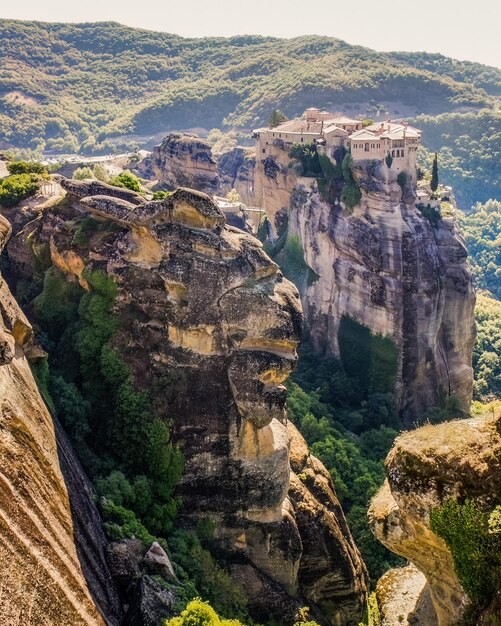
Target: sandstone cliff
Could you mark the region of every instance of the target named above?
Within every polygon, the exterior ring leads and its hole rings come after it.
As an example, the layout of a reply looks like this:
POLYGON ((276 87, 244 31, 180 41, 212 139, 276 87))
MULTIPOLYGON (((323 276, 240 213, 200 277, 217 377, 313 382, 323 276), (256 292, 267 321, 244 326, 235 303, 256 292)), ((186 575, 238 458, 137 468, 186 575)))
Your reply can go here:
MULTIPOLYGON (((430 621, 423 620, 415 622, 422 625, 437 621, 438 626, 452 626, 460 623, 469 605, 469 601, 455 571, 453 558, 447 544, 430 529, 430 511, 450 498, 463 502, 467 498, 472 500, 483 510, 491 511, 501 502, 501 456, 500 415, 449 422, 434 426, 426 426, 402 435, 397 440, 386 461, 387 481, 373 500, 368 513, 370 525, 377 538, 392 551, 408 559, 424 574, 428 583, 422 591, 422 600, 429 593, 435 614, 430 621)), ((491 609, 487 609, 482 624, 498 623, 487 617, 491 609)), ((395 589, 401 585, 403 578, 399 576, 395 589)))
MULTIPOLYGON (((75 535, 79 530, 78 523, 73 519, 71 503, 60 466, 53 422, 39 393, 26 357, 35 358, 42 355, 33 343, 31 326, 12 296, 4 280, 0 279, 0 567, 0 625, 7 626, 18 624, 56 626, 68 625, 97 626, 106 624, 90 594, 75 544, 75 535)), ((104 591, 100 598, 108 613, 110 624, 117 624, 113 598, 104 591)), ((10 234, 10 227, 4 218, 0 215, 0 249, 10 234)))
POLYGON ((220 180, 217 170, 217 165, 212 155, 210 145, 204 140, 192 136, 176 133, 172 133, 165 138, 160 145, 155 147, 152 153, 138 167, 142 175, 158 181, 160 185, 168 189, 174 189, 179 186, 190 187, 211 194, 218 192, 220 187, 220 180))
POLYGON ((312 343, 319 353, 339 355, 338 337, 341 318, 347 316, 368 327, 372 333, 388 336, 396 343, 399 355, 396 389, 397 403, 406 424, 410 425, 430 407, 439 405, 443 398, 453 394, 459 399, 464 410, 468 410, 472 392, 471 354, 475 335, 473 312, 475 298, 470 275, 466 265, 467 250, 453 219, 442 219, 435 229, 414 206, 414 195, 409 185, 402 190, 398 184, 396 172, 373 162, 365 162, 354 169, 354 176, 360 186, 362 195, 360 204, 350 212, 339 204, 326 203, 314 179, 298 178, 277 161, 278 171, 261 164, 257 171, 265 208, 274 230, 298 241, 302 248, 306 265, 314 271, 314 279, 300 284, 306 324, 312 343))
MULTIPOLYGON (((218 178, 219 192, 235 187, 246 204, 263 207, 268 219, 268 234, 271 240, 294 238, 302 247, 305 264, 311 269, 310 274, 293 278, 301 292, 306 328, 314 346, 320 354, 339 355, 338 334, 342 316, 348 316, 367 326, 373 334, 380 333, 394 340, 399 352, 396 391, 397 403, 406 424, 410 425, 431 407, 440 405, 448 396, 455 395, 466 412, 471 401, 473 380, 471 357, 475 333, 473 311, 475 298, 470 275, 466 265, 467 252, 456 222, 451 218, 441 220, 434 228, 414 206, 414 193, 408 185, 403 191, 397 183, 397 172, 371 161, 363 162, 353 172, 361 188, 362 200, 352 212, 325 200, 315 179, 299 176, 297 167, 292 167, 287 153, 278 147, 269 147, 269 156, 258 155, 253 159, 245 158, 241 147, 222 155, 211 171, 218 178)), ((152 156, 157 171, 166 174, 177 170, 177 158, 170 155, 169 147, 174 139, 167 138, 152 156)), ((197 160, 183 163, 189 172, 197 169, 197 160)), ((207 187, 190 176, 192 186, 203 190, 207 187)), ((197 140, 187 138, 182 141, 194 146, 199 144, 197 140)), ((184 178, 170 179, 170 185, 181 184, 184 178)), ((211 156, 207 145, 206 158, 211 156)), ((204 168, 198 171, 203 178, 204 168)))
MULTIPOLYGON (((121 190, 62 179, 61 184, 69 192, 66 200, 43 215, 27 232, 35 252, 40 244, 49 244, 52 262, 69 277, 85 286, 84 267, 105 272, 114 277, 119 291, 114 313, 123 322, 113 344, 130 366, 138 385, 149 387, 168 377, 181 381, 177 393, 156 396, 155 409, 160 417, 172 419, 175 438, 183 448, 186 466, 179 489, 183 499, 183 520, 188 525, 203 517, 216 522, 215 547, 223 555, 234 577, 245 585, 254 613, 262 618, 274 615, 288 623, 299 606, 307 603, 325 623, 357 625, 362 617, 366 590, 366 571, 348 529, 326 469, 308 453, 305 443, 286 421, 284 383, 295 364, 302 319, 299 295, 291 283, 285 280, 255 239, 225 224, 223 215, 207 195, 180 188, 164 201, 138 203, 135 195, 126 198, 121 190), (111 222, 114 227, 90 232, 86 244, 74 243, 75 228, 88 215, 102 223, 111 222)), ((22 255, 13 247, 13 263, 22 255)))

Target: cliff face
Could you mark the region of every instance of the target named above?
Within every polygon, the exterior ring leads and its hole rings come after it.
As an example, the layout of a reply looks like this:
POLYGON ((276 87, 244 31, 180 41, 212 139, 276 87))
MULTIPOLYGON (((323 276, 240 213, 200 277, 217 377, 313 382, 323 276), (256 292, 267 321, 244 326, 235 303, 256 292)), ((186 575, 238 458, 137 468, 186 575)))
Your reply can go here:
MULTIPOLYGON (((295 281, 300 287, 306 327, 315 348, 322 354, 339 355, 338 335, 341 318, 346 315, 367 326, 373 334, 381 333, 392 338, 399 351, 396 393, 399 409, 407 425, 420 418, 428 408, 439 405, 446 396, 454 394, 466 411, 471 400, 473 379, 471 356, 475 334, 473 317, 474 293, 466 261, 467 252, 456 223, 450 218, 441 220, 434 228, 414 206, 414 192, 407 186, 402 193, 395 171, 368 161, 354 170, 354 176, 362 189, 361 203, 351 212, 325 202, 314 179, 300 177, 285 151, 269 146, 270 155, 265 158, 246 159, 241 148, 222 154, 217 163, 219 194, 235 186, 245 203, 264 208, 269 222, 269 234, 274 240, 287 228, 289 237, 295 237, 302 247, 306 264, 314 271, 315 280, 295 281)), ((160 171, 173 171, 176 159, 171 158, 166 148, 170 143, 167 138, 152 157, 160 171)), ((196 160, 192 160, 187 169, 197 168, 196 160)), ((200 140, 182 139, 195 145, 200 140)), ((194 188, 204 189, 202 184, 194 184, 194 188)))
POLYGON ((141 175, 151 179, 158 180, 160 184, 170 189, 180 186, 187 187, 210 194, 226 195, 230 190, 236 189, 242 202, 250 207, 255 203, 254 180, 255 165, 256 165, 254 148, 237 147, 221 155, 217 159, 213 156, 211 147, 205 140, 188 135, 172 133, 165 138, 160 145, 154 147, 152 153, 139 164, 138 169, 141 175))
POLYGON ((160 145, 154 148, 152 154, 140 164, 139 169, 142 175, 157 180, 159 184, 169 189, 173 189, 179 186, 190 187, 211 194, 215 193, 219 190, 220 182, 216 162, 213 158, 210 145, 206 141, 194 137, 177 133, 172 133, 165 138, 160 145))
POLYGON ((287 237, 296 237, 304 252, 304 260, 317 276, 302 287, 302 298, 306 324, 313 344, 320 353, 339 355, 338 333, 342 316, 348 316, 367 326, 373 334, 378 333, 391 337, 399 350, 399 359, 396 390, 400 411, 409 425, 429 407, 439 405, 443 396, 455 393, 466 411, 471 400, 472 382, 471 354, 475 334, 473 312, 475 298, 470 275, 466 265, 466 249, 454 221, 444 218, 435 229, 415 208, 413 191, 408 187, 402 191, 396 180, 396 172, 370 161, 354 170, 354 175, 361 188, 362 200, 351 212, 325 202, 314 179, 296 178, 277 161, 279 169, 271 174, 265 163, 260 164, 257 173, 267 214, 276 231, 280 231, 280 224, 288 223, 287 237), (287 187, 292 182, 294 186, 287 199, 287 187))
MULTIPOLYGON (((0 625, 7 626, 20 623, 50 626, 76 625, 99 626, 105 623, 90 594, 75 545, 75 535, 79 530, 72 517, 72 508, 60 465, 53 422, 37 389, 27 359, 41 356, 40 350, 33 345, 31 326, 12 296, 4 280, 0 278, 0 575, 2 591, 0 595, 0 625)), ((111 624, 117 624, 113 598, 103 590, 100 599, 108 612, 111 624)), ((10 227, 4 218, 0 215, 0 250, 10 234, 10 227)), ((94 560, 94 547, 89 552, 89 563, 94 560)), ((92 529, 90 524, 86 531, 91 535, 92 529)))
POLYGON ((120 290, 114 312, 123 324, 113 343, 132 368, 137 384, 151 387, 166 378, 179 380, 177 393, 156 395, 155 409, 159 415, 173 421, 174 436, 183 448, 186 466, 180 487, 185 524, 207 516, 216 523, 215 545, 224 555, 235 578, 243 582, 257 616, 275 615, 291 621, 297 608, 306 602, 329 624, 357 624, 361 620, 366 590, 366 571, 349 532, 326 469, 308 453, 305 443, 286 421, 284 382, 294 367, 302 320, 298 291, 281 274, 256 240, 224 223, 224 216, 207 195, 180 188, 165 201, 139 203, 135 193, 125 197, 120 190, 62 179, 61 184, 68 192, 67 200, 44 214, 29 236, 35 244, 49 243, 52 262, 73 280, 81 280, 83 267, 112 274, 120 290), (88 243, 77 245, 72 241, 77 224, 87 216, 114 223, 114 228, 90 233, 88 243))
MULTIPOLYGON (((386 459, 387 481, 373 500, 368 513, 370 525, 377 538, 392 551, 410 560, 426 577, 428 584, 423 593, 429 592, 438 626, 447 626, 460 623, 469 602, 456 574, 451 553, 445 542, 431 530, 429 518, 431 509, 439 506, 450 497, 462 502, 467 498, 477 503, 480 508, 491 511, 499 503, 501 491, 501 458, 500 415, 450 422, 435 426, 426 426, 400 436, 386 459)), ((485 624, 496 623, 486 620, 485 624)))

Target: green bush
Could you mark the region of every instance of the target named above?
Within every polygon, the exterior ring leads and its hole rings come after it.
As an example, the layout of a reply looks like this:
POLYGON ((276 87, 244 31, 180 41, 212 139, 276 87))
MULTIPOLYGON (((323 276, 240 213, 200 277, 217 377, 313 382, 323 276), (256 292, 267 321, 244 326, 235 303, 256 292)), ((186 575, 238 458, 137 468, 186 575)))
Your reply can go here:
POLYGON ((432 531, 443 538, 451 552, 456 573, 465 591, 473 603, 480 608, 487 606, 501 585, 501 535, 489 532, 489 515, 479 509, 477 505, 471 500, 467 500, 462 504, 451 498, 445 501, 443 505, 430 511, 430 524, 432 531))
POLYGON ((361 202, 361 193, 360 188, 353 176, 352 169, 353 160, 350 153, 348 152, 343 159, 341 166, 344 179, 344 184, 341 196, 341 201, 344 203, 348 210, 351 210, 361 202))
POLYGON ((322 171, 316 147, 314 143, 306 143, 294 142, 288 154, 290 158, 298 160, 302 166, 302 175, 308 177, 316 177, 322 175, 322 171))
POLYGON ((33 162, 19 161, 10 161, 7 165, 7 169, 11 175, 26 174, 47 174, 47 170, 45 166, 38 162, 32 161, 33 162))
POLYGON ((33 175, 25 173, 11 175, 1 180, 0 181, 0 205, 8 208, 16 205, 23 200, 36 192, 38 185, 36 177, 33 175))
POLYGON ((180 616, 169 619, 164 624, 164 626, 243 626, 238 620, 231 620, 221 619, 213 608, 207 603, 196 597, 187 605, 186 609, 182 611, 180 616))
POLYGON ((126 170, 120 174, 109 179, 109 184, 114 186, 126 188, 138 192, 142 192, 142 187, 140 181, 134 174, 127 170, 126 170))
POLYGON ((431 207, 430 204, 426 205, 422 204, 418 204, 417 207, 421 214, 436 228, 442 217, 439 207, 431 207))
POLYGON ((73 179, 77 180, 94 179, 94 175, 93 171, 90 167, 86 166, 84 166, 76 169, 73 174, 73 179))
POLYGON ((181 581, 191 581, 198 595, 209 600, 212 605, 217 612, 224 615, 231 615, 247 621, 248 615, 247 608, 247 599, 242 587, 233 581, 229 573, 216 562, 209 551, 203 547, 199 538, 195 533, 184 530, 176 530, 169 539, 169 545, 173 559, 178 568, 177 572, 181 581))

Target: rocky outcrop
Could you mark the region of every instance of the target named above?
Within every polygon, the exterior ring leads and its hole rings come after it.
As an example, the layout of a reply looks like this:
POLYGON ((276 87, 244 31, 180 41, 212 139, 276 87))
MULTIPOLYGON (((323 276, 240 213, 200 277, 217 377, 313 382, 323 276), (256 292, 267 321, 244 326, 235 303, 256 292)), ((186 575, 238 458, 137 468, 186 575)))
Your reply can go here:
POLYGON ((52 261, 72 280, 82 280, 82 266, 113 275, 119 289, 114 312, 123 322, 113 344, 129 364, 139 386, 156 388, 155 409, 160 417, 171 419, 174 438, 182 445, 186 467, 179 489, 183 499, 183 520, 188 526, 203 517, 215 522, 214 548, 223 555, 233 575, 245 585, 255 614, 293 620, 295 610, 306 602, 326 624, 359 624, 363 611, 366 588, 365 569, 349 532, 327 471, 309 453, 300 436, 286 422, 284 382, 294 367, 302 320, 298 291, 282 275, 255 239, 225 224, 223 214, 206 195, 180 188, 164 202, 146 202, 136 206, 125 200, 105 195, 89 196, 89 184, 60 181, 69 193, 61 211, 56 206, 29 230, 33 250, 49 242, 52 261), (79 221, 88 215, 113 223, 115 227, 90 234, 86 244, 74 244, 73 235, 79 221), (158 388, 164 380, 178 380, 175 393, 162 393, 158 388))
POLYGON ((472 500, 483 510, 492 510, 500 503, 501 485, 501 456, 500 415, 482 417, 445 423, 437 426, 426 426, 404 434, 398 438, 386 461, 387 481, 373 500, 368 513, 370 525, 377 538, 392 551, 408 559, 426 576, 438 626, 451 626, 460 623, 469 602, 455 571, 452 555, 446 543, 430 529, 430 511, 451 497, 461 502, 468 498, 472 500))
POLYGON ((427 626, 437 626, 436 614, 431 600, 429 586, 424 575, 414 565, 410 564, 404 567, 388 570, 377 582, 376 591, 377 605, 379 610, 381 626, 405 626, 413 624, 427 626))
POLYGON ((220 155, 217 160, 217 167, 220 180, 220 193, 225 194, 234 189, 238 192, 241 200, 245 205, 252 206, 255 204, 254 178, 256 162, 254 148, 235 147, 235 148, 220 155))
POLYGON ((147 178, 158 181, 160 185, 170 189, 180 187, 187 187, 211 194, 225 195, 234 188, 238 192, 241 202, 249 206, 255 205, 254 177, 256 162, 254 149, 238 146, 216 157, 212 153, 211 145, 196 136, 177 133, 168 135, 137 167, 139 173, 147 178))
MULTIPOLYGON (((296 282, 301 291, 306 327, 314 347, 320 354, 339 355, 338 334, 342 316, 348 316, 365 325, 374 333, 389 336, 395 343, 399 352, 396 392, 397 403, 406 426, 420 420, 427 409, 441 404, 446 397, 455 395, 466 412, 472 397, 473 378, 471 356, 475 334, 473 317, 474 293, 466 261, 467 252, 456 222, 451 218, 441 220, 434 228, 414 206, 415 196, 410 184, 401 191, 395 171, 373 161, 359 162, 353 172, 363 194, 360 204, 351 213, 338 203, 326 202, 315 179, 301 177, 284 148, 269 145, 267 155, 246 156, 245 149, 237 148, 220 156, 217 163, 219 194, 235 187, 246 204, 264 208, 268 221, 268 235, 275 241, 280 235, 296 237, 303 250, 305 262, 312 271, 308 279, 296 282)), ((167 138, 152 157, 165 172, 176 162, 162 145, 169 145, 167 138)), ((184 184, 181 175, 170 184, 184 184)), ((195 146, 199 140, 183 138, 195 146)), ((197 169, 196 161, 192 160, 190 170, 197 169)))
POLYGON ((151 154, 139 164, 138 169, 142 175, 157 181, 162 186, 167 189, 174 189, 180 186, 188 187, 211 194, 218 193, 220 185, 220 180, 217 170, 217 165, 212 155, 211 146, 205 141, 194 136, 177 133, 170 133, 159 146, 155 146, 151 154))
POLYGON ((445 396, 455 395, 466 412, 471 400, 473 378, 471 356, 475 334, 473 312, 475 298, 470 274, 466 265, 467 250, 453 219, 442 220, 434 228, 414 206, 414 195, 408 185, 402 193, 395 171, 374 162, 364 162, 353 171, 362 191, 361 203, 351 211, 325 201, 314 179, 298 178, 288 201, 285 197, 287 179, 278 171, 276 182, 264 173, 264 166, 259 171, 267 215, 279 232, 283 232, 278 220, 287 225, 286 237, 296 237, 304 252, 305 264, 314 271, 315 280, 306 281, 301 291, 306 324, 313 345, 319 353, 339 355, 338 335, 341 319, 347 316, 368 327, 372 333, 389 336, 397 346, 399 355, 396 388, 397 404, 407 426, 419 420, 428 408, 439 405, 445 396), (288 207, 285 222, 282 209, 288 207))
MULTIPOLYGON (((25 354, 33 354, 32 333, 31 326, 13 298, 4 280, 0 278, 0 579, 0 625, 7 626, 20 623, 44 626, 97 626, 106 624, 90 592, 86 574, 89 570, 81 562, 75 545, 80 526, 73 519, 72 506, 60 465, 53 422, 39 393, 25 354)), ((114 593, 103 593, 97 600, 109 614, 109 624, 118 624, 114 593)), ((0 215, 0 249, 10 234, 10 227, 4 218, 0 215)), ((86 530, 90 535, 93 529, 90 525, 86 530)), ((93 506, 89 497, 88 506, 93 506)))

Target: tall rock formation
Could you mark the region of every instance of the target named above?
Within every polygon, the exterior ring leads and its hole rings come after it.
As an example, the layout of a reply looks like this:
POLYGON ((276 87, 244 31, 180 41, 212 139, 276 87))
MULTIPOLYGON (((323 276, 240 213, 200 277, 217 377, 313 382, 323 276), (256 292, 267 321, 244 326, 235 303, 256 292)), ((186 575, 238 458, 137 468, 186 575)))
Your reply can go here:
POLYGON ((298 291, 285 279, 254 238, 224 224, 224 216, 207 195, 180 188, 164 201, 145 202, 136 194, 100 184, 61 179, 68 197, 25 231, 34 251, 50 248, 51 262, 71 279, 85 286, 84 267, 112 275, 119 288, 114 313, 123 322, 112 343, 130 366, 138 386, 158 389, 164 379, 178 380, 176 393, 155 393, 156 414, 172 421, 174 437, 183 448, 186 468, 179 488, 183 499, 183 518, 187 525, 208 517, 217 525, 213 544, 224 557, 234 577, 243 583, 255 614, 261 618, 273 615, 290 622, 299 606, 306 603, 327 624, 357 625, 362 617, 366 590, 366 572, 346 524, 327 470, 310 454, 300 435, 286 422, 284 381, 293 369, 303 321, 298 291), (112 223, 114 227, 91 230, 85 243, 75 243, 74 234, 79 223, 90 216, 100 224, 112 223))
MULTIPOLYGON (((263 207, 268 219, 268 235, 272 241, 295 240, 302 248, 304 261, 311 272, 293 278, 301 293, 306 329, 318 354, 339 355, 338 333, 342 316, 348 316, 369 328, 372 333, 388 336, 395 342, 399 352, 396 391, 397 404, 406 424, 411 425, 431 407, 438 406, 449 396, 455 395, 466 412, 471 401, 473 380, 471 357, 475 334, 473 312, 475 298, 470 275, 466 263, 467 251, 454 218, 443 219, 434 227, 415 207, 415 195, 410 183, 400 188, 395 171, 376 161, 358 161, 352 172, 361 189, 361 203, 350 212, 338 202, 327 202, 321 188, 324 182, 301 176, 298 165, 294 166, 286 150, 279 145, 267 147, 268 152, 252 158, 240 147, 220 156, 217 163, 218 194, 234 186, 246 204, 263 207)), ((171 157, 168 147, 173 140, 167 138, 151 157, 158 172, 168 173, 177 169, 176 157, 171 157)), ((197 170, 197 159, 192 159, 186 171, 197 170)), ((201 190, 206 189, 191 176, 190 184, 201 190)), ((199 140, 183 138, 182 142, 197 145, 199 140)), ((181 184, 184 179, 180 177, 169 182, 181 184)))
MULTIPOLYGON (((31 326, 12 296, 4 280, 0 277, 0 588, 0 626, 11 626, 18 624, 49 626, 102 626, 106 623, 91 596, 75 544, 75 536, 79 531, 78 523, 73 519, 71 503, 61 469, 53 423, 33 378, 27 358, 38 358, 44 354, 33 343, 31 326)), ((113 599, 104 592, 100 598, 109 612, 109 624, 118 624, 113 606, 113 599)), ((0 250, 10 235, 10 225, 0 215, 0 250)), ((90 565, 96 555, 88 553, 90 565)), ((85 530, 92 535, 92 524, 85 530)))
POLYGON ((206 141, 193 136, 179 133, 170 133, 138 167, 141 175, 157 180, 160 185, 168 189, 174 189, 179 186, 190 187, 211 194, 218 193, 220 186, 220 180, 217 170, 217 165, 212 155, 211 147, 206 141))
POLYGON ((455 395, 467 412, 471 399, 473 379, 471 356, 475 334, 473 311, 475 299, 470 273, 466 265, 467 251, 455 221, 450 218, 441 220, 435 228, 414 206, 415 197, 410 183, 401 188, 397 181, 397 174, 383 164, 373 161, 358 162, 353 168, 353 175, 361 190, 361 201, 352 211, 325 200, 315 179, 300 177, 281 160, 270 157, 259 163, 256 173, 256 190, 260 190, 273 235, 296 239, 303 251, 304 262, 314 272, 300 285, 306 325, 313 345, 320 354, 339 355, 339 326, 345 315, 368 327, 372 333, 391 337, 399 351, 396 387, 397 403, 406 424, 410 425, 430 407, 440 405, 444 397, 455 395))
MULTIPOLYGON (((427 586, 423 591, 423 601, 430 595, 435 614, 430 621, 417 621, 418 625, 432 623, 436 619, 438 626, 451 626, 462 623, 469 601, 455 571, 452 555, 448 545, 430 529, 430 510, 440 506, 450 497, 460 502, 470 499, 482 510, 491 511, 501 503, 501 417, 499 413, 485 417, 453 421, 434 426, 429 425, 401 435, 396 441, 386 460, 387 481, 372 501, 368 514, 370 525, 377 538, 392 551, 406 558, 426 576, 427 586)), ((499 618, 499 599, 495 598, 492 606, 488 607, 478 623, 488 625, 497 623, 494 611, 499 618)))

